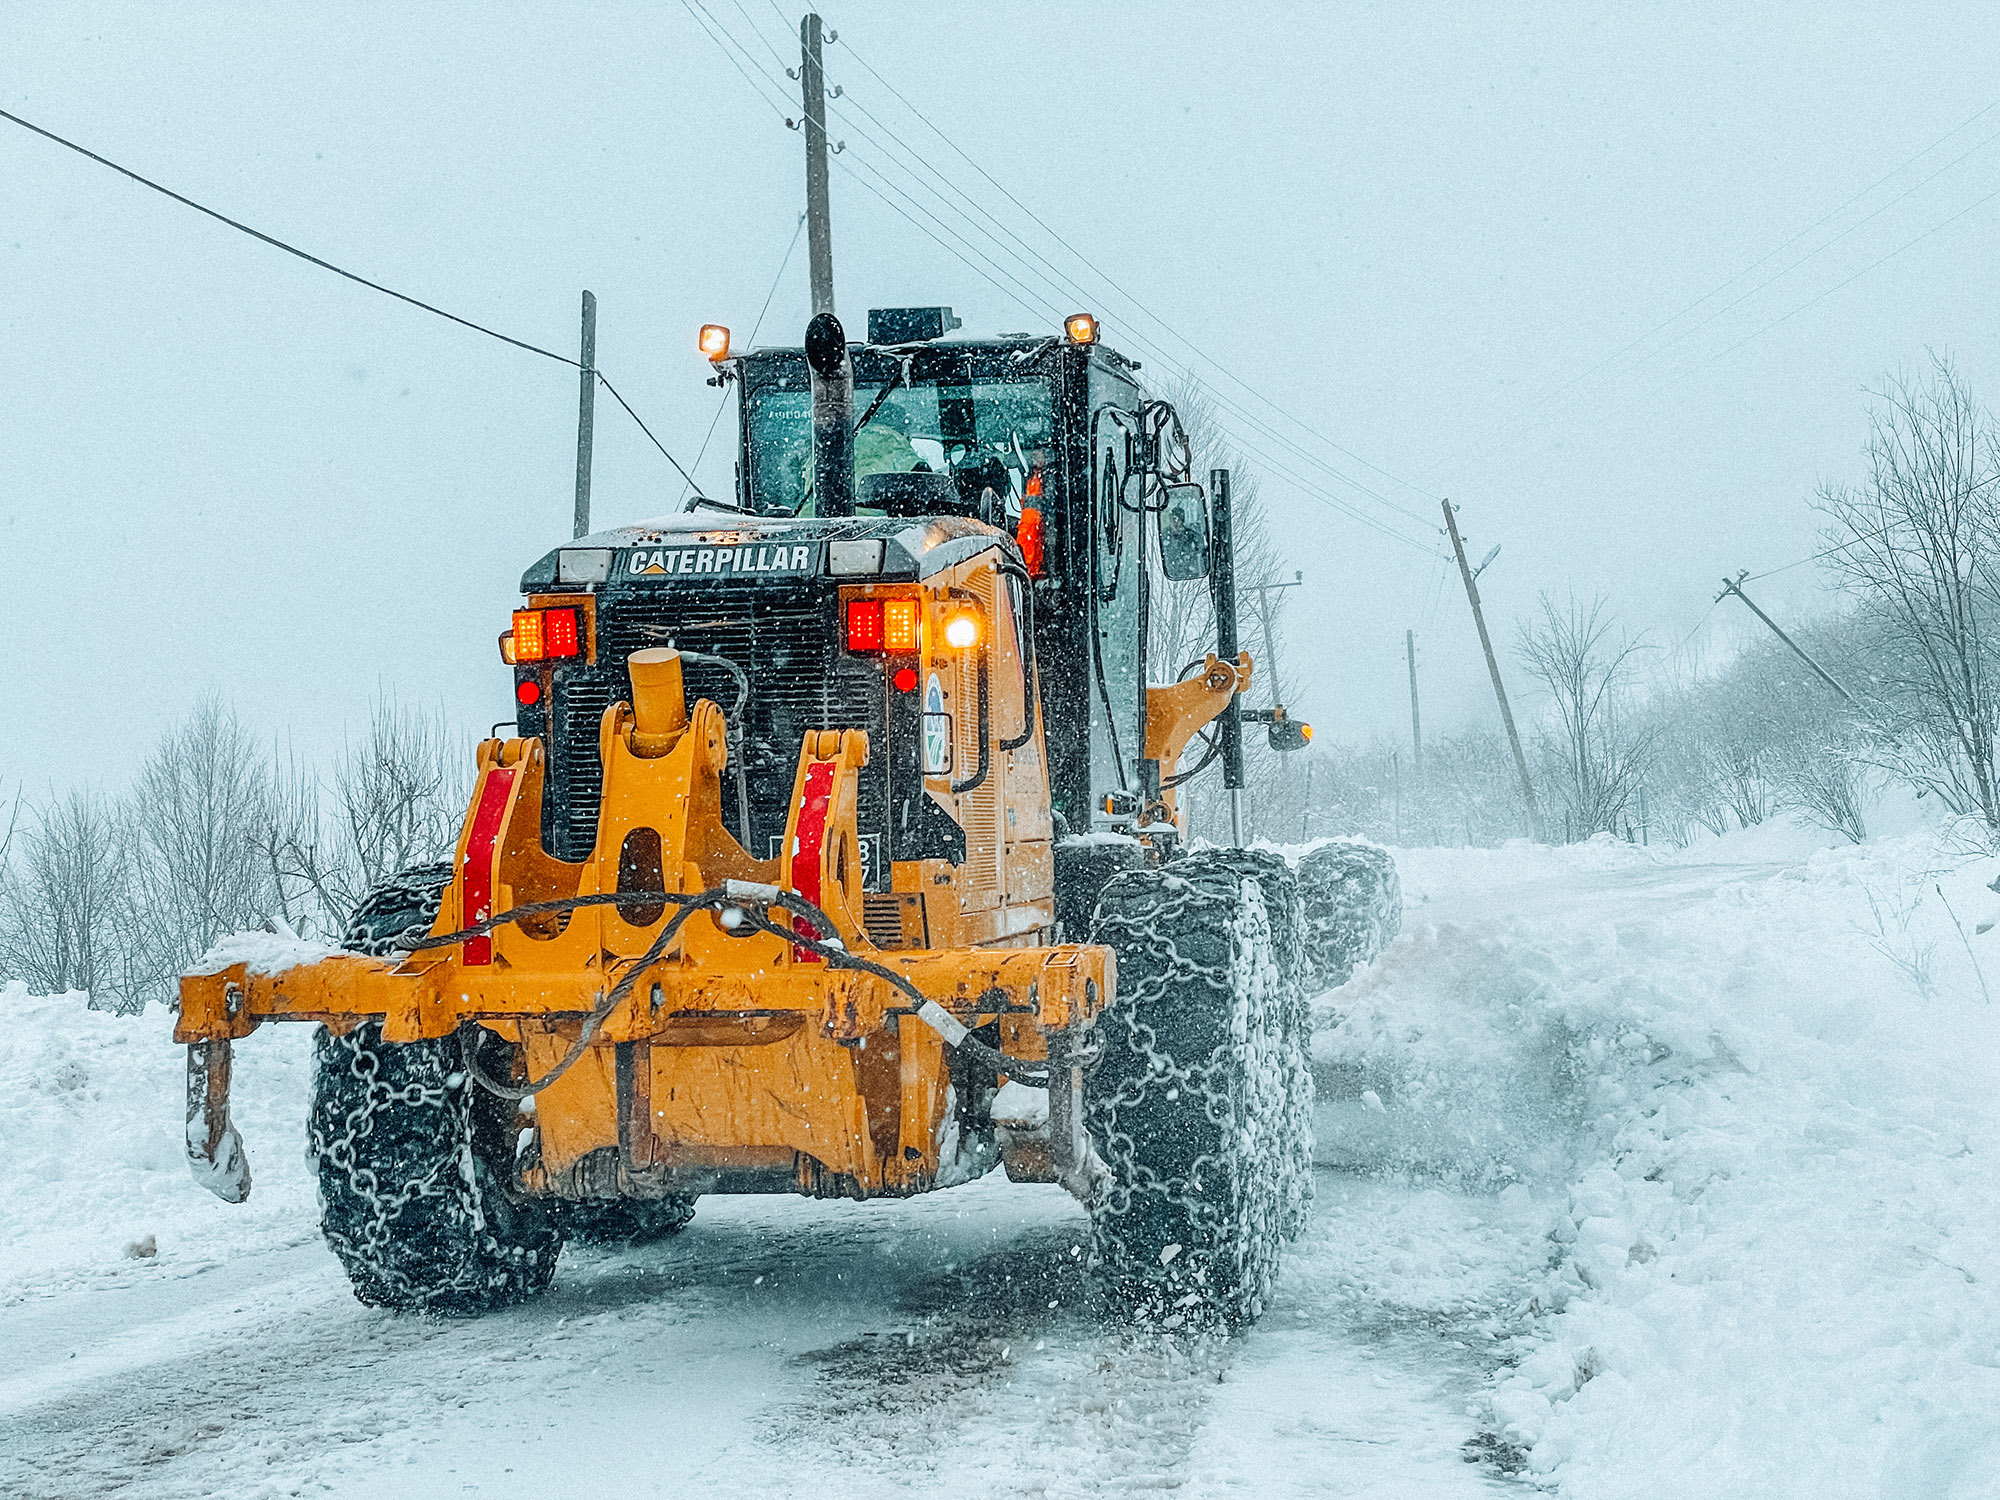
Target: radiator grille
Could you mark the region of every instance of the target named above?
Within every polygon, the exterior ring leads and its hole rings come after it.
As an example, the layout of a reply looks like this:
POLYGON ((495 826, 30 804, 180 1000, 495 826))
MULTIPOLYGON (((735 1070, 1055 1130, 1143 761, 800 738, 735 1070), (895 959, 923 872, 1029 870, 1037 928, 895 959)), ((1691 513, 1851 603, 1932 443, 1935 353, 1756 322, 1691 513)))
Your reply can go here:
MULTIPOLYGON (((751 853, 767 859, 779 853, 802 739, 808 730, 858 728, 868 731, 876 752, 861 774, 856 815, 869 857, 870 884, 888 885, 881 834, 887 831, 887 764, 882 754, 887 687, 877 663, 849 658, 839 645, 835 600, 810 592, 726 585, 719 588, 669 587, 640 596, 599 602, 597 665, 567 671, 560 685, 551 760, 552 813, 546 833, 553 851, 569 861, 587 858, 594 846, 603 783, 596 736, 605 707, 630 695, 625 660, 633 651, 665 645, 725 657, 741 665, 751 681, 743 750, 751 813, 751 853)), ((721 667, 684 664, 689 700, 706 697, 728 712, 739 693, 733 676, 721 667)), ((732 764, 724 782, 724 822, 738 835, 732 764)))

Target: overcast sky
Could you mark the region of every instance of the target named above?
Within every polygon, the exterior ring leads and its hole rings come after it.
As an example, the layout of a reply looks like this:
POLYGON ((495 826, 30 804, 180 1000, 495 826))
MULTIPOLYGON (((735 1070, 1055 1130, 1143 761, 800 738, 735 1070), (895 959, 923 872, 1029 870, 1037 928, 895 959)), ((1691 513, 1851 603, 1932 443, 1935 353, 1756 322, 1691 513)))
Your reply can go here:
MULTIPOLYGON (((1185 359, 1258 422, 1242 426, 1281 537, 1312 589, 1290 626, 1302 710, 1327 733, 1359 737, 1406 727, 1403 630, 1418 631, 1427 728, 1491 724, 1493 711, 1462 595, 1439 559, 1437 495, 1458 501, 1474 555, 1504 546, 1481 585, 1503 635, 1540 591, 1607 594, 1625 622, 1671 648, 1702 620, 1724 570, 1778 568, 1814 551, 1813 485, 1856 470, 1869 382, 1945 347, 1988 400, 2000 399, 1993 288, 1998 200, 2000 7, 1782 6, 1418 7, 923 6, 834 6, 835 248, 839 306, 856 329, 869 305, 948 302, 973 334, 1045 328, 1083 306, 1154 375, 1185 359), (896 136, 1006 225, 1003 248, 944 218, 987 259, 966 263, 870 195, 896 136), (966 155, 1128 294, 1076 262, 969 164, 966 155), (965 150, 959 157, 893 98, 871 66, 965 150)), ((83 778, 121 784, 163 725, 211 688, 306 751, 358 725, 382 687, 482 726, 511 711, 495 647, 524 565, 568 533, 574 466, 575 374, 312 269, 0 121, 0 548, 10 580, 0 612, 0 776, 36 792, 83 778)), ((599 361, 672 452, 691 463, 717 409, 693 335, 711 319, 746 333, 771 290, 801 207, 801 142, 682 4, 387 6, 10 3, 0 10, 0 105, 317 254, 528 341, 572 351, 580 289, 599 296, 599 361)), ((628 419, 600 398, 595 499, 601 525, 676 509, 683 486, 628 419)), ((761 0, 702 0, 769 94, 798 11, 761 0)), ((808 308, 803 245, 778 284, 760 342, 796 340, 808 308)), ((1761 586, 1781 618, 1826 607, 1815 569, 1796 567, 1761 586)), ((725 416, 699 473, 724 490, 732 430, 725 416)), ((1694 644, 1722 649, 1743 622, 1715 609, 1694 644)))

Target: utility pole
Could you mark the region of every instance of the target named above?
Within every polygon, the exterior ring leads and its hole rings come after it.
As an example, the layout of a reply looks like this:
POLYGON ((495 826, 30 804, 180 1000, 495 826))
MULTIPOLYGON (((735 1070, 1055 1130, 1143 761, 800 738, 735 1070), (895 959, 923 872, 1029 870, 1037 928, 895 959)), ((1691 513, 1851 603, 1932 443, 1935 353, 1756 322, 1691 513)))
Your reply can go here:
POLYGON ((1824 682, 1852 707, 1858 705, 1849 691, 1793 640, 1742 590, 1741 585, 1748 577, 1747 570, 1739 571, 1736 580, 1724 579, 1722 590, 1716 597, 1716 602, 1734 593, 1752 612, 1824 682))
POLYGON ((1423 781, 1423 758, 1417 678, 1414 653, 1414 630, 1406 630, 1406 650, 1408 669, 1413 749, 1413 775, 1420 788, 1423 781))
POLYGON ((801 20, 800 31, 802 58, 800 74, 804 133, 806 141, 806 193, 812 309, 814 314, 835 312, 831 253, 828 158, 821 16, 812 11, 801 20))
POLYGON ((1546 839, 1541 811, 1533 787, 1528 767, 1484 617, 1473 571, 1468 563, 1451 502, 1447 499, 1443 503, 1443 513, 1449 537, 1468 597, 1516 767, 1533 834, 1538 839, 1546 839))
POLYGON ((581 538, 590 532, 590 491, 594 422, 594 396, 596 377, 594 354, 595 338, 596 300, 589 290, 582 292, 582 312, 581 351, 579 363, 579 406, 574 523, 573 537, 581 538))
MULTIPOLYGON (((1218 636, 1218 654, 1233 666, 1238 659, 1239 651, 1234 575, 1233 527, 1229 469, 1211 469, 1209 479, 1214 503, 1212 513, 1214 561, 1210 582, 1218 636)), ((1239 695, 1233 695, 1220 723, 1224 786, 1228 789, 1232 847, 1243 848, 1243 792, 1245 785, 1239 695)))

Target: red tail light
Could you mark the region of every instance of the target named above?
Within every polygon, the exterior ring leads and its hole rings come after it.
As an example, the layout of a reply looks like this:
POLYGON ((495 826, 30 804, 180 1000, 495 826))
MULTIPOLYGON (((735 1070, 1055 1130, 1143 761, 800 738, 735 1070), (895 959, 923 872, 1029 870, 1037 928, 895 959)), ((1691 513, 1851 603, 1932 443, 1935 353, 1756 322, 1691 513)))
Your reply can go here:
POLYGON ((1023 556, 1026 569, 1032 579, 1045 576, 1045 529, 1041 510, 1026 506, 1022 511, 1018 522, 1016 539, 1023 556))
POLYGON ((847 647, 850 652, 863 653, 881 652, 884 648, 885 619, 883 602, 876 600, 851 600, 847 606, 847 647))
POLYGON ((574 609, 554 609, 543 612, 545 650, 548 658, 571 658, 580 654, 580 643, 577 614, 574 609))

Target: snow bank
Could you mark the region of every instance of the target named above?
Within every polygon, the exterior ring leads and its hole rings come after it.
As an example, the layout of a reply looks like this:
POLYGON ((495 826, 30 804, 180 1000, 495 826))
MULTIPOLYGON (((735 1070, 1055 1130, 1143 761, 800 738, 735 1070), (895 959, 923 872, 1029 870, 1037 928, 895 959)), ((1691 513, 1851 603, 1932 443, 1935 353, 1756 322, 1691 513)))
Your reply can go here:
POLYGON ((1413 929, 1373 967, 1320 1003, 1321 1156, 1354 1169, 1536 1196, 1553 1210, 1549 1268, 1518 1307, 1511 1360, 1491 1381, 1491 1440, 1565 1495, 1958 1497, 2000 1494, 2000 1303, 1990 1284, 2000 1260, 2000 1024, 1966 944, 2000 983, 2000 935, 1961 939, 1992 907, 1993 860, 1965 861, 1928 832, 1869 846, 1817 849, 1796 864, 1729 865, 1624 846, 1405 854, 1413 929))
POLYGON ((222 1259, 310 1239, 317 1234, 317 1200, 303 1159, 312 1028, 272 1025, 236 1045, 234 1114, 251 1154, 255 1185, 246 1205, 227 1206, 194 1184, 185 1158, 185 1049, 172 1043, 172 1014, 156 1005, 137 1017, 90 1010, 82 993, 35 998, 17 981, 0 990, 0 1302, 96 1280, 183 1274, 222 1259))

